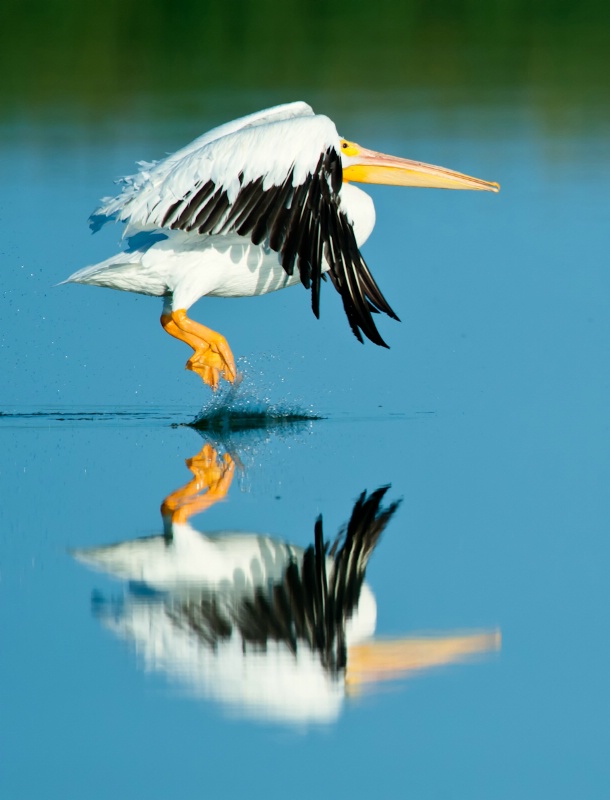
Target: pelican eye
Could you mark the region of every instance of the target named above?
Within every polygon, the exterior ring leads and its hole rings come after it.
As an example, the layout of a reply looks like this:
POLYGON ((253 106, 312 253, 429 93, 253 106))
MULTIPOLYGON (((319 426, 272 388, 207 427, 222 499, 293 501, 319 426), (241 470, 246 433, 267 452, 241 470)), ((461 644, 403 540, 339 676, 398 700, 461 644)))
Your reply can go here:
POLYGON ((358 145, 352 142, 345 140, 341 140, 341 151, 342 155, 349 156, 354 156, 358 154, 359 150, 358 145))

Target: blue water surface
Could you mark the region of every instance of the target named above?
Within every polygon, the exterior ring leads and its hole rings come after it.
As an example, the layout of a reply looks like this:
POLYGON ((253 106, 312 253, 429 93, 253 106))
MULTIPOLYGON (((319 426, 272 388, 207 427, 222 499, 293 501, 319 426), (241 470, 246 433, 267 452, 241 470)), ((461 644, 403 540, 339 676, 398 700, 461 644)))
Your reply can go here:
MULTIPOLYGON (((610 146, 602 136, 545 131, 526 103, 499 103, 483 111, 464 106, 443 117, 419 96, 390 96, 368 115, 366 101, 333 115, 332 94, 315 96, 343 134, 372 148, 442 164, 503 184, 499 196, 372 187, 378 225, 362 252, 402 322, 379 321, 389 351, 355 342, 331 286, 323 286, 321 321, 312 316, 302 287, 256 299, 202 299, 192 315, 227 336, 245 377, 235 394, 210 406, 209 391, 183 366, 188 350, 161 331, 159 300, 80 286, 54 287, 74 270, 107 257, 119 246, 120 228, 109 225, 92 239, 85 219, 116 176, 131 172, 134 160, 159 157, 223 119, 209 114, 108 123, 101 134, 95 122, 48 120, 43 134, 14 119, 0 127, 2 258, 0 537, 0 793, 6 798, 240 797, 257 790, 270 797, 408 795, 425 798, 607 798, 610 791, 609 593, 609 296, 607 189, 610 178, 610 146), (207 442, 231 452, 240 464, 227 498, 192 520, 196 529, 266 533, 308 547, 319 513, 330 536, 346 522, 358 494, 389 484, 388 500, 404 499, 372 556, 366 578, 377 601, 377 637, 497 630, 502 648, 472 661, 425 670, 344 698, 335 721, 326 725, 282 724, 237 713, 218 702, 193 697, 162 671, 146 670, 141 653, 104 628, 95 614, 96 598, 125 599, 129 586, 76 562, 70 551, 161 533, 160 502, 190 478, 184 462, 207 442), (221 407, 323 417, 250 431, 201 433, 183 424, 221 407)), ((276 99, 262 94, 234 97, 229 104, 236 117, 276 99)))

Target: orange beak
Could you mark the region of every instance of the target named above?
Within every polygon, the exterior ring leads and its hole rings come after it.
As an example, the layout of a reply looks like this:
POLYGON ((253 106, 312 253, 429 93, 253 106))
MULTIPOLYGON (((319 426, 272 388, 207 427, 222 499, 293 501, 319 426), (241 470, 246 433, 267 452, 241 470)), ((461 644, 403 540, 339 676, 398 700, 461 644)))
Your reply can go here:
POLYGON ((353 143, 345 143, 349 146, 342 151, 343 169, 343 179, 349 182, 374 183, 379 184, 436 188, 473 190, 499 192, 500 187, 498 183, 486 181, 444 168, 416 161, 392 156, 369 150, 353 143))

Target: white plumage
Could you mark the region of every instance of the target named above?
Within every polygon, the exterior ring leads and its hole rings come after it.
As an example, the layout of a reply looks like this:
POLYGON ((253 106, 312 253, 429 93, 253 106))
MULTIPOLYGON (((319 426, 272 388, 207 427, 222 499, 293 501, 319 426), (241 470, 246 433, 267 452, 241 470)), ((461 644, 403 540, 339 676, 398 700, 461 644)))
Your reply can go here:
POLYGON ((377 329, 371 313, 379 311, 398 319, 374 281, 358 249, 371 233, 375 223, 374 205, 369 197, 349 181, 496 190, 498 186, 430 165, 376 153, 340 138, 333 122, 326 116, 316 115, 306 103, 297 102, 258 112, 216 128, 156 164, 141 162, 138 174, 123 179, 123 191, 115 198, 105 198, 91 219, 94 231, 111 218, 126 223, 125 234, 130 238, 126 250, 101 263, 76 272, 65 281, 88 284, 165 297, 162 323, 167 332, 191 345, 195 353, 186 365, 215 389, 220 375, 231 381, 236 378, 235 361, 224 337, 187 318, 186 310, 202 296, 254 296, 299 283, 311 289, 312 310, 319 316, 321 278, 327 273, 340 295, 352 331, 361 342, 365 336, 378 345, 386 346, 377 329))

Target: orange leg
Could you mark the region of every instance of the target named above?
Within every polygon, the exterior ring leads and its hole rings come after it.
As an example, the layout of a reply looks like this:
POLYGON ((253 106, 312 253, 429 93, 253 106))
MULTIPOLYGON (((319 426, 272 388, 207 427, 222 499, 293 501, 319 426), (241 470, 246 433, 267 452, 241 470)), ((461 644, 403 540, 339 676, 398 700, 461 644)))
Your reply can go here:
POLYGON ((236 370, 234 358, 225 338, 220 334, 188 318, 184 309, 180 309, 161 316, 161 323, 166 332, 189 345, 195 352, 186 364, 186 368, 196 372, 208 386, 215 390, 218 386, 220 374, 226 380, 233 383, 236 377, 236 370))
POLYGON ((164 518, 170 518, 172 523, 184 523, 191 516, 205 510, 226 496, 234 475, 235 465, 230 456, 226 453, 221 460, 211 445, 206 444, 198 455, 186 461, 187 466, 195 477, 186 485, 170 494, 164 501, 161 507, 161 512, 164 518))

